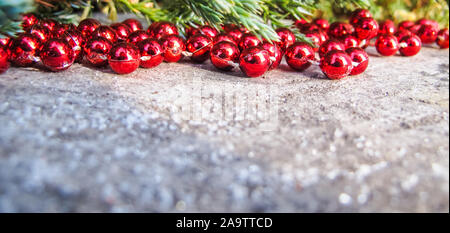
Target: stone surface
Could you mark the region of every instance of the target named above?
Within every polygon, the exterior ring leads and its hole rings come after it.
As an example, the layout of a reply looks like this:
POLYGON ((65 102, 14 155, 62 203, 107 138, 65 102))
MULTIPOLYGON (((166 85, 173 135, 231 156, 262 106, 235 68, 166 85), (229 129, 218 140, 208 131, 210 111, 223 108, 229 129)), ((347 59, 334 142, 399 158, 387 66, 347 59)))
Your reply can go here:
POLYGON ((370 65, 366 74, 337 81, 326 80, 318 67, 312 67, 303 73, 293 72, 285 63, 278 69, 259 79, 243 78, 239 70, 227 73, 217 71, 209 62, 200 65, 191 63, 188 58, 177 64, 165 64, 153 69, 141 69, 129 75, 119 76, 106 69, 95 69, 78 64, 61 73, 50 73, 35 69, 12 68, 0 77, 0 212, 194 212, 198 211, 225 212, 449 212, 449 51, 426 47, 417 57, 407 58, 398 56, 381 59, 372 48, 370 65))

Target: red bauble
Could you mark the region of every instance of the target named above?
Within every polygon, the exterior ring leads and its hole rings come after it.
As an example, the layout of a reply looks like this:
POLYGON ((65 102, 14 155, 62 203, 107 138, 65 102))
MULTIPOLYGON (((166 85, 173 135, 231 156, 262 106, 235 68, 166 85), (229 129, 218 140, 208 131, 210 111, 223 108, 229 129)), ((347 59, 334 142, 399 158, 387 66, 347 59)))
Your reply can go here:
POLYGON ((46 68, 52 71, 56 72, 65 70, 69 68, 73 64, 74 60, 74 51, 65 40, 61 39, 50 39, 44 43, 41 49, 40 53, 40 57, 43 64, 46 68))
POLYGON ((114 45, 111 49, 108 58, 109 64, 112 70, 118 74, 128 74, 133 72, 139 67, 140 63, 140 53, 138 48, 132 44, 124 42, 122 42, 114 45))
POLYGON ((208 36, 200 34, 198 34, 193 36, 187 41, 186 46, 186 50, 191 53, 192 53, 191 58, 194 61, 198 63, 202 63, 209 59, 210 53, 210 48, 211 50, 213 44, 211 39, 208 36))
POLYGON ((67 31, 69 30, 73 30, 77 28, 74 24, 56 24, 54 28, 52 34, 52 35, 54 38, 58 38, 62 35, 67 31))
POLYGON ((266 41, 266 42, 263 43, 262 46, 266 51, 268 51, 271 63, 269 70, 272 70, 277 68, 281 62, 282 60, 282 55, 283 55, 281 50, 277 45, 273 43, 273 44, 266 41))
POLYGON ((143 26, 142 26, 141 22, 136 19, 135 19, 129 18, 131 19, 127 19, 122 22, 122 23, 126 25, 130 28, 132 32, 140 30, 143 30, 143 26))
POLYGON ((399 41, 400 41, 400 39, 404 38, 402 37, 413 35, 413 33, 408 30, 403 29, 399 29, 394 35, 396 36, 399 41))
POLYGON ((206 25, 201 27, 200 27, 194 34, 200 33, 208 37, 212 40, 216 37, 219 33, 216 29, 210 26, 206 25))
POLYGON ((141 55, 141 59, 140 66, 144 68, 151 68, 155 67, 159 65, 163 62, 164 59, 163 54, 163 50, 161 46, 157 40, 155 39, 147 39, 142 41, 137 44, 141 55))
POLYGON ((328 30, 328 35, 333 38, 339 39, 345 36, 351 34, 349 35, 353 34, 354 30, 353 26, 349 24, 340 22, 336 22, 331 24, 328 30))
POLYGON ((117 35, 117 38, 119 42, 122 42, 127 41, 128 38, 131 33, 131 29, 125 24, 121 23, 116 23, 109 26, 113 29, 114 29, 117 35))
POLYGON ((439 31, 438 34, 436 42, 440 47, 442 49, 450 48, 449 47, 449 29, 443 29, 439 31))
POLYGON ((391 20, 385 20, 379 24, 379 29, 378 34, 380 35, 385 34, 392 35, 394 34, 396 29, 395 27, 395 23, 391 20))
POLYGON ((141 41, 145 40, 149 38, 150 38, 150 36, 146 31, 142 30, 137 30, 139 31, 135 31, 130 34, 127 40, 128 43, 135 44, 135 45, 141 41))
POLYGON ((381 55, 386 56, 391 56, 396 54, 399 49, 399 43, 397 37, 396 37, 393 35, 380 35, 376 41, 375 45, 377 50, 381 55))
POLYGON ((92 34, 91 37, 102 37, 108 40, 113 44, 116 42, 117 42, 118 38, 116 31, 112 28, 110 26, 102 25, 103 26, 99 26, 92 34))
POLYGON ((0 38, 0 46, 5 46, 5 49, 11 40, 11 38, 9 37, 3 37, 5 38, 0 38))
POLYGON ((378 22, 375 19, 371 18, 359 18, 359 20, 354 24, 353 25, 355 29, 355 35, 359 40, 370 39, 371 39, 377 36, 379 28, 378 22))
POLYGON ((212 64, 217 68, 221 70, 228 71, 232 70, 233 68, 234 67, 232 63, 237 63, 239 59, 240 53, 239 48, 233 43, 226 41, 222 41, 214 45, 211 49, 210 55, 212 64))
POLYGON ((364 72, 367 68, 369 64, 369 57, 365 50, 355 47, 353 47, 348 49, 347 48, 346 52, 350 57, 352 61, 353 68, 350 74, 351 75, 358 75, 364 72))
POLYGON ((226 25, 222 25, 222 29, 227 33, 235 29, 239 29, 239 27, 237 25, 233 24, 224 24, 226 25))
POLYGON ((399 43, 400 48, 399 49, 400 53, 404 56, 413 56, 419 53, 421 49, 422 45, 420 38, 418 36, 411 34, 412 35, 408 35, 401 38, 399 43))
POLYGON ((325 31, 327 31, 330 25, 329 24, 328 20, 319 18, 317 19, 316 19, 312 22, 316 25, 321 29, 325 31))
POLYGON ((94 37, 87 42, 84 48, 84 52, 87 62, 93 66, 99 67, 104 66, 108 64, 108 55, 111 49, 112 45, 107 39, 100 37, 94 37))
POLYGON ((77 28, 82 34, 84 38, 90 38, 91 35, 101 24, 98 20, 90 18, 86 19, 85 19, 80 22, 77 28))
POLYGON ((361 42, 355 36, 351 35, 347 35, 343 37, 340 40, 345 47, 347 49, 356 47, 360 47, 361 42))
POLYGON ((417 24, 414 25, 408 29, 408 30, 414 34, 418 35, 419 30, 420 30, 423 25, 417 24))
POLYGON ((8 58, 9 58, 7 50, 3 45, 0 45, 0 74, 4 73, 9 67, 9 65, 8 58))
POLYGON ((243 35, 239 43, 239 47, 241 51, 246 49, 250 47, 260 46, 262 43, 260 39, 256 36, 255 35, 250 33, 247 33, 243 35))
POLYGON ((43 26, 44 25, 38 24, 33 26, 32 26, 25 32, 32 34, 36 36, 40 39, 41 43, 43 43, 45 42, 52 37, 52 35, 48 28, 43 26))
POLYGON ((243 35, 242 31, 239 29, 234 29, 230 31, 229 30, 228 35, 232 37, 236 43, 239 43, 240 42, 243 35))
POLYGON ((352 13, 350 18, 349 20, 350 24, 355 24, 359 19, 360 18, 372 18, 373 16, 369 10, 363 9, 357 9, 352 13))
POLYGON ((38 55, 39 49, 41 45, 40 39, 36 36, 28 33, 22 33, 24 34, 19 34, 17 38, 16 38, 11 41, 9 46, 10 60, 14 65, 24 67, 30 66, 34 64, 38 61, 38 55))
POLYGON ((56 21, 52 19, 44 19, 40 21, 39 24, 45 27, 46 27, 52 34, 55 28, 59 23, 56 21))
POLYGON ((67 42, 74 52, 75 62, 81 62, 83 58, 83 48, 86 41, 82 34, 76 29, 72 29, 74 30, 69 30, 65 32, 62 36, 62 40, 63 39, 67 42))
POLYGON ((224 33, 222 33, 215 37, 214 41, 213 39, 213 44, 220 43, 218 42, 226 41, 237 44, 233 37, 228 34, 224 33))
POLYGON ((295 43, 296 39, 296 38, 293 32, 290 30, 286 28, 280 28, 275 31, 278 33, 279 41, 275 43, 280 47, 282 51, 284 51, 290 46, 295 43))
POLYGON ((39 21, 36 15, 32 13, 27 13, 22 16, 22 24, 21 24, 24 31, 26 31, 30 27, 34 25, 38 24, 39 21))
POLYGON ((313 23, 307 23, 303 25, 302 26, 300 29, 301 32, 314 31, 319 30, 323 30, 320 27, 313 23))
POLYGON ((315 52, 317 52, 322 43, 319 33, 315 32, 308 32, 304 33, 305 37, 309 38, 313 44, 314 46, 313 48, 315 52))
POLYGON ((436 41, 438 32, 433 26, 429 25, 422 25, 419 30, 417 34, 421 40, 423 44, 430 44, 435 42, 436 41))
POLYGON ((176 26, 172 23, 168 22, 159 22, 151 25, 147 31, 150 35, 151 37, 156 39, 160 39, 165 36, 172 35, 178 35, 178 30, 176 26))
POLYGON ((246 49, 241 53, 240 58, 240 68, 245 75, 249 77, 258 77, 263 75, 269 68, 271 64, 269 52, 260 46, 251 47, 246 49))
POLYGON ((186 46, 184 41, 180 36, 174 35, 167 35, 160 39, 160 43, 163 49, 164 53, 164 61, 169 63, 174 62, 178 62, 183 56, 183 50, 184 52, 186 46))
POLYGON ((344 51, 335 50, 328 52, 325 56, 321 58, 320 63, 320 67, 322 71, 328 78, 333 79, 341 79, 346 77, 350 74, 353 69, 352 61, 351 57, 344 51))
POLYGON ((291 68, 298 71, 303 71, 310 67, 311 65, 311 60, 312 62, 315 58, 315 54, 313 48, 307 44, 302 42, 296 42, 287 49, 286 52, 285 57, 286 61, 291 68))
POLYGON ((398 30, 409 30, 413 25, 414 27, 415 23, 411 21, 401 21, 403 22, 399 23, 398 28, 398 30))
POLYGON ((319 56, 322 57, 326 55, 329 52, 333 50, 338 50, 343 51, 346 49, 345 45, 341 43, 341 42, 335 39, 330 39, 325 42, 319 47, 319 56))
POLYGON ((422 18, 422 19, 419 20, 415 23, 418 25, 427 25, 431 26, 437 31, 439 31, 439 23, 436 21, 422 18))
POLYGON ((303 25, 307 24, 309 22, 304 19, 299 19, 301 20, 296 20, 295 22, 295 26, 300 30, 302 29, 303 25))

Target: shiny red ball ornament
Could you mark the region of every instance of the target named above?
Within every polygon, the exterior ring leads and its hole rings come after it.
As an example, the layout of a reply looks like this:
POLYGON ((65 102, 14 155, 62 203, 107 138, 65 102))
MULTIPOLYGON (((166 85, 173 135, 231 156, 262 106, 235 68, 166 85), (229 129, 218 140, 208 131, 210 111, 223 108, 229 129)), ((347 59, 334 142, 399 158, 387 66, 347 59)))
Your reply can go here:
POLYGON ((278 33, 279 41, 275 43, 280 47, 282 51, 284 51, 290 46, 295 43, 296 39, 296 38, 293 32, 290 30, 286 28, 278 28, 276 31, 277 35, 278 33))
POLYGON ((243 35, 239 43, 239 46, 240 50, 244 50, 250 47, 260 46, 262 43, 262 42, 258 37, 253 34, 249 33, 247 33, 243 35))
POLYGON ((307 32, 302 34, 306 35, 304 36, 310 39, 314 46, 313 45, 313 49, 316 53, 318 51, 320 46, 321 46, 322 42, 319 34, 315 32, 307 32))
POLYGON ((240 53, 239 48, 233 43, 227 41, 223 41, 213 45, 210 52, 210 58, 213 65, 217 68, 224 71, 229 71, 233 69, 234 68, 233 63, 237 63, 239 59, 240 53))
POLYGON ((104 38, 100 37, 94 37, 87 42, 84 48, 84 51, 85 57, 89 64, 93 66, 98 67, 106 66, 108 63, 108 56, 110 51, 112 47, 112 45, 110 41, 104 38))
POLYGON ((300 29, 301 32, 305 32, 312 31, 323 30, 320 27, 313 23, 307 23, 303 25, 302 26, 300 29))
POLYGON ((236 44, 238 44, 240 42, 243 35, 242 31, 239 29, 237 28, 232 30, 226 33, 228 34, 228 35, 232 37, 236 44))
POLYGON ((86 41, 82 34, 76 29, 72 29, 74 30, 68 30, 62 35, 62 39, 63 39, 67 42, 74 52, 75 62, 81 62, 83 58, 83 48, 86 41))
POLYGON ((398 30, 409 30, 413 25, 414 27, 415 23, 411 21, 401 21, 403 22, 399 23, 398 28, 398 30))
POLYGON ((21 25, 23 30, 26 31, 30 27, 34 25, 38 24, 39 21, 36 15, 32 13, 22 14, 22 23, 21 25))
POLYGON ((396 54, 399 49, 399 43, 397 37, 396 37, 393 35, 380 35, 376 41, 375 46, 379 54, 380 54, 384 56, 391 56, 396 54))
POLYGON ((335 39, 330 39, 325 42, 319 47, 319 56, 322 57, 326 55, 329 52, 333 50, 336 50, 345 51, 346 48, 344 44, 339 41, 335 39))
POLYGON ((73 50, 66 41, 62 39, 58 39, 54 38, 55 39, 50 39, 44 43, 41 49, 40 53, 40 57, 42 62, 45 67, 51 71, 56 72, 62 71, 67 69, 73 64, 74 60, 74 52, 73 50))
POLYGON ((369 10, 363 9, 358 9, 353 12, 352 12, 351 16, 349 20, 350 24, 356 24, 359 19, 362 18, 372 18, 373 16, 369 10))
POLYGON ((419 30, 420 30, 423 25, 417 24, 414 25, 408 29, 408 30, 414 34, 418 35, 419 30))
POLYGON ((350 56, 344 51, 334 50, 329 52, 324 56, 320 59, 320 67, 322 71, 328 78, 333 79, 341 79, 347 77, 351 73, 353 69, 352 60, 350 56))
POLYGON ((128 74, 134 72, 139 67, 140 63, 140 54, 139 49, 134 45, 126 42, 122 42, 114 45, 111 49, 108 57, 108 61, 111 68, 115 73, 120 74, 128 74))
POLYGON ((396 36, 399 41, 400 41, 400 39, 404 38, 402 37, 413 35, 413 33, 408 30, 403 29, 399 29, 394 35, 396 36))
POLYGON ((102 37, 108 40, 113 44, 117 42, 118 38, 116 31, 112 28, 110 26, 102 25, 103 26, 99 26, 92 34, 91 37, 102 37))
POLYGON ((192 53, 191 58, 194 62, 201 63, 202 63, 209 59, 210 53, 210 48, 211 50, 213 43, 209 36, 198 34, 193 36, 187 41, 186 46, 186 50, 191 53, 192 53))
POLYGON ((392 35, 394 34, 396 30, 395 23, 391 20, 385 20, 379 24, 379 29, 378 34, 380 35, 385 34, 392 35))
POLYGON ((73 30, 77 28, 74 24, 56 24, 54 28, 52 34, 52 35, 54 38, 58 38, 62 35, 67 31, 69 30, 73 30))
POLYGON ((161 64, 164 60, 163 51, 162 47, 156 39, 147 39, 138 43, 137 45, 139 49, 141 56, 140 66, 144 68, 152 68, 157 66, 161 64))
POLYGON ((421 49, 422 45, 422 43, 419 37, 413 34, 409 35, 408 35, 401 38, 399 44, 399 50, 402 56, 413 56, 419 53, 421 49))
POLYGON ((418 25, 427 25, 431 26, 437 31, 439 31, 439 23, 436 21, 423 18, 419 20, 415 23, 418 25))
POLYGON ((40 39, 41 43, 43 43, 45 42, 52 37, 52 35, 48 28, 43 26, 44 25, 38 24, 33 26, 32 26, 25 32, 32 34, 36 36, 40 39))
POLYGON ((361 42, 355 36, 351 35, 347 35, 343 37, 340 40, 345 47, 347 49, 355 47, 360 47, 361 42))
POLYGON ((215 37, 214 41, 213 39, 213 44, 220 43, 218 42, 226 41, 237 44, 233 37, 228 34, 224 33, 222 33, 215 37))
POLYGON ((359 19, 353 26, 355 29, 355 36, 360 40, 371 39, 377 36, 379 30, 379 26, 377 21, 375 19, 371 18, 359 18, 359 19))
POLYGON ((143 27, 140 21, 136 19, 130 18, 131 19, 127 19, 122 22, 122 23, 126 25, 130 28, 132 32, 140 30, 143 30, 143 27))
POLYGON ((84 38, 90 38, 91 35, 101 24, 98 20, 90 18, 86 19, 85 19, 80 22, 77 28, 82 34, 84 38))
POLYGON ((39 24, 45 27, 46 27, 52 34, 55 28, 59 23, 56 21, 52 19, 44 19, 40 21, 39 24))
POLYGON ((137 30, 139 31, 135 31, 130 34, 127 40, 128 43, 135 44, 135 45, 141 41, 145 40, 149 38, 150 38, 150 36, 146 31, 142 30, 137 30))
POLYGON ((131 30, 126 24, 120 23, 115 23, 110 25, 110 27, 116 32, 118 41, 120 42, 124 42, 127 41, 128 38, 132 31, 131 30))
POLYGON ((352 61, 353 68, 350 74, 351 75, 358 75, 364 72, 367 68, 369 64, 369 57, 367 53, 364 49, 356 47, 354 47, 346 49, 346 53, 349 55, 352 61))
POLYGON ((328 20, 320 18, 316 18, 318 19, 314 19, 313 23, 319 27, 321 29, 325 31, 327 31, 330 25, 328 21, 328 20))
POLYGON ((11 38, 9 37, 2 37, 4 38, 0 38, 0 46, 4 46, 6 49, 6 47, 9 43, 11 40, 11 38))
POLYGON ((0 45, 0 74, 4 73, 5 72, 9 69, 9 65, 8 58, 9 58, 7 50, 3 45, 0 45))
POLYGON ((199 33, 208 37, 212 40, 216 37, 219 33, 216 29, 210 26, 206 25, 205 26, 201 26, 198 30, 197 33, 194 33, 195 36, 195 34, 199 33))
POLYGON ((449 29, 447 28, 448 29, 443 29, 438 32, 438 34, 436 42, 440 47, 442 49, 450 48, 449 47, 449 29))
POLYGON ((168 22, 160 22, 156 24, 155 23, 154 28, 150 27, 149 26, 149 30, 146 31, 150 34, 151 37, 156 39, 160 39, 163 37, 170 35, 178 35, 178 30, 176 26, 172 23, 168 22))
POLYGON ((328 30, 328 35, 333 38, 338 39, 350 34, 350 35, 353 34, 354 30, 353 26, 349 24, 341 22, 335 22, 331 24, 328 30))
POLYGON ((310 67, 311 65, 311 60, 312 62, 315 58, 315 54, 313 48, 307 44, 303 42, 297 42, 292 45, 286 50, 285 58, 288 65, 293 69, 299 71, 303 71, 310 67))
POLYGON ((223 26, 222 24, 222 29, 227 33, 235 29, 239 29, 239 27, 237 25, 233 24, 224 24, 223 26))
POLYGON ((183 51, 185 51, 186 46, 184 41, 180 36, 174 35, 167 35, 160 39, 160 43, 163 49, 164 53, 164 61, 169 63, 178 62, 183 56, 183 51))
POLYGON ((304 19, 300 19, 295 21, 295 26, 300 30, 302 29, 303 25, 308 23, 308 21, 304 19))
POLYGON ((22 67, 26 67, 31 66, 38 61, 38 57, 39 49, 41 45, 40 39, 36 36, 32 34, 22 33, 15 38, 11 41, 9 46, 10 60, 14 65, 22 67))
POLYGON ((271 43, 266 41, 262 44, 262 47, 267 51, 268 51, 271 63, 269 69, 270 70, 276 69, 280 64, 282 60, 283 55, 281 50, 275 43, 271 43))
POLYGON ((438 32, 433 26, 429 25, 422 25, 419 30, 417 34, 421 40, 423 44, 430 44, 435 42, 436 41, 438 32))
POLYGON ((239 61, 240 68, 243 73, 247 76, 252 78, 261 76, 268 71, 271 64, 269 52, 265 50, 262 46, 251 47, 246 49, 241 53, 239 61))

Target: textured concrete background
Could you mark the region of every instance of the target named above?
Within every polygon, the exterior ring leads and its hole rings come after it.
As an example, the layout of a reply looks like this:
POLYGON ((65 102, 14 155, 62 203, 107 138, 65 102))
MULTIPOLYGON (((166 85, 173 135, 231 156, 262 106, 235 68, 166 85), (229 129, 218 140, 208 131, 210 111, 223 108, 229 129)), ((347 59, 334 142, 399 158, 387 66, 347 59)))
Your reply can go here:
POLYGON ((366 74, 337 81, 326 80, 318 67, 312 67, 304 73, 293 72, 285 65, 259 79, 244 79, 239 70, 229 73, 217 72, 210 63, 193 64, 187 59, 177 64, 164 64, 154 69, 140 69, 131 75, 119 76, 106 69, 95 69, 78 64, 61 73, 51 73, 33 69, 12 68, 0 77, 0 212, 194 212, 198 211, 219 212, 326 212, 449 212, 449 51, 426 47, 418 56, 410 58, 397 56, 386 58, 377 57, 371 48, 371 64, 366 74))

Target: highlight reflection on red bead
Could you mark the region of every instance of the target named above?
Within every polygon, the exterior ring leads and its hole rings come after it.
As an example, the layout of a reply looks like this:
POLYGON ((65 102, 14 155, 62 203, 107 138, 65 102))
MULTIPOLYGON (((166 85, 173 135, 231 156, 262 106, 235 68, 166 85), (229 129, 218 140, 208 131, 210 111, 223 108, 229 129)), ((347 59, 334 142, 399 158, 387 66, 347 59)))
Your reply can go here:
POLYGON ((377 36, 379 30, 379 26, 377 21, 375 19, 371 18, 360 18, 353 26, 355 29, 355 35, 358 39, 362 40, 367 39, 371 39, 377 36))
POLYGON ((233 37, 228 34, 224 33, 222 33, 215 37, 214 42, 213 40, 213 44, 220 43, 218 42, 226 41, 237 44, 233 37))
POLYGON ((132 31, 131 30, 126 24, 120 23, 116 23, 109 26, 113 29, 114 29, 117 35, 118 41, 123 42, 125 42, 128 38, 132 31))
POLYGON ((322 57, 329 52, 333 50, 338 50, 343 51, 346 49, 344 43, 343 45, 340 41, 333 39, 329 39, 321 45, 318 52, 319 52, 319 56, 322 57))
POLYGON ((127 40, 128 43, 135 44, 135 45, 141 41, 145 40, 146 39, 150 38, 150 36, 146 31, 142 30, 137 30, 139 31, 135 31, 130 34, 127 40))
POLYGON ((10 60, 13 64, 17 66, 24 67, 30 66, 36 63, 38 55, 38 51, 41 45, 40 39, 36 36, 31 34, 23 33, 24 34, 19 34, 19 36, 13 39, 10 43, 9 49, 10 53, 10 60))
POLYGON ((417 34, 421 40, 423 44, 430 44, 435 42, 437 38, 438 31, 431 25, 422 25, 419 30, 417 34))
POLYGON ((22 16, 22 27, 25 31, 30 27, 34 25, 38 24, 39 21, 36 15, 32 13, 27 13, 22 16))
POLYGON ((110 26, 102 25, 103 26, 99 26, 92 34, 91 37, 100 37, 104 38, 108 40, 113 44, 116 42, 117 42, 118 38, 116 31, 112 28, 110 26))
POLYGON ((217 68, 221 70, 228 71, 232 70, 234 66, 229 63, 237 63, 239 59, 240 53, 239 48, 233 43, 227 41, 223 41, 213 45, 210 54, 210 58, 213 65, 217 68))
POLYGON ((122 22, 122 23, 126 25, 130 28, 132 32, 140 30, 143 30, 143 27, 141 23, 136 19, 134 19, 130 18, 132 19, 127 19, 122 22))
POLYGON ((362 49, 357 47, 347 48, 346 52, 350 57, 352 61, 353 68, 350 74, 351 75, 358 75, 364 72, 367 68, 369 64, 369 57, 365 50, 362 49))
POLYGON ((355 24, 360 18, 372 18, 373 16, 369 10, 363 9, 357 9, 352 13, 349 21, 351 24, 355 24))
POLYGON ((69 30, 64 33, 62 37, 62 39, 63 39, 67 42, 74 52, 75 62, 81 62, 83 58, 83 47, 85 43, 85 39, 82 35, 77 29, 72 29, 74 30, 69 30))
POLYGON ((174 35, 178 35, 178 30, 176 26, 172 23, 168 22, 157 22, 159 23, 152 24, 147 31, 150 35, 151 37, 156 39, 160 39, 165 36, 174 35))
POLYGON ((269 70, 272 70, 277 68, 281 62, 282 58, 282 52, 280 48, 274 43, 270 43, 266 41, 266 42, 263 43, 262 46, 266 51, 268 51, 271 63, 269 70))
POLYGON ((276 31, 279 37, 279 40, 281 40, 275 43, 280 47, 280 48, 283 52, 284 51, 290 46, 295 43, 296 39, 296 38, 293 32, 290 30, 286 28, 280 28, 276 30, 276 31))
POLYGON ((186 48, 184 40, 179 36, 175 35, 167 35, 162 38, 161 37, 160 43, 163 49, 164 53, 164 61, 170 63, 174 62, 178 62, 183 56, 183 52, 186 48))
POLYGON ((140 66, 144 68, 151 68, 155 67, 159 65, 163 62, 164 59, 163 54, 163 50, 161 46, 157 40, 155 39, 147 39, 142 41, 137 44, 141 55, 141 59, 140 66))
POLYGON ((140 54, 138 48, 132 44, 124 42, 118 43, 113 46, 110 51, 108 59, 111 69, 118 74, 128 74, 133 72, 139 67, 140 63, 140 54))
POLYGON ((51 39, 44 43, 41 49, 40 56, 42 62, 45 67, 50 70, 56 72, 65 70, 69 68, 73 64, 74 60, 74 52, 67 42, 62 39, 51 39))
POLYGON ((42 26, 44 25, 38 24, 33 26, 32 26, 25 32, 32 34, 36 36, 40 39, 41 43, 43 43, 45 42, 52 37, 50 32, 47 27, 42 26))
POLYGON ((296 42, 287 49, 285 55, 286 61, 291 68, 298 71, 303 71, 310 67, 311 65, 311 60, 312 62, 315 58, 315 54, 313 48, 307 44, 302 42, 296 42))
POLYGON ((378 33, 379 35, 386 34, 392 35, 394 34, 396 29, 395 27, 395 23, 391 20, 385 20, 379 24, 379 29, 378 33))
POLYGON ((2 45, 0 45, 0 74, 4 73, 9 68, 8 55, 6 48, 2 45))
POLYGON ((396 37, 393 35, 382 35, 378 37, 378 38, 375 45, 377 50, 381 55, 386 56, 391 56, 396 54, 399 49, 399 43, 397 37, 396 37))
POLYGON ((262 44, 261 40, 255 35, 250 33, 247 33, 243 35, 239 43, 239 48, 240 50, 244 50, 250 47, 253 47, 258 46, 262 44))
POLYGON ((351 72, 353 68, 352 61, 350 57, 345 51, 333 50, 328 53, 323 57, 321 58, 320 63, 320 67, 322 71, 328 78, 333 79, 341 79, 347 77, 351 72))
POLYGON ((345 36, 351 34, 349 35, 353 34, 354 30, 353 26, 349 24, 341 22, 336 22, 331 24, 328 30, 328 35, 333 38, 339 39, 345 36))
POLYGON ((86 43, 86 44, 84 48, 84 53, 87 61, 92 65, 98 67, 104 66, 108 64, 108 55, 112 46, 112 45, 107 39, 100 37, 96 37, 91 39, 86 43))
POLYGON ((400 48, 399 49, 400 53, 404 56, 413 56, 419 53, 421 49, 422 45, 420 38, 417 36, 412 34, 410 35, 409 35, 402 37, 399 43, 400 48))
POLYGON ((199 34, 192 36, 187 42, 186 46, 186 50, 191 53, 192 53, 191 60, 192 60, 198 63, 202 63, 209 59, 210 54, 210 50, 212 46, 212 41, 208 36, 200 34, 199 34))
POLYGON ((241 53, 240 60, 240 68, 245 75, 249 77, 258 77, 263 75, 269 68, 271 63, 269 53, 264 49, 260 46, 255 46, 257 47, 252 47, 248 48, 241 53))
POLYGON ((436 42, 440 47, 442 49, 450 48, 449 47, 449 29, 443 29, 439 31, 438 34, 436 42))
POLYGON ((91 34, 101 25, 99 21, 95 19, 89 18, 87 19, 85 19, 80 22, 77 28, 82 34, 84 38, 90 38, 91 34))

